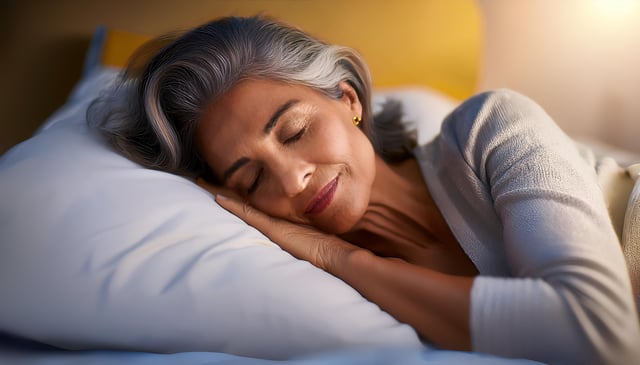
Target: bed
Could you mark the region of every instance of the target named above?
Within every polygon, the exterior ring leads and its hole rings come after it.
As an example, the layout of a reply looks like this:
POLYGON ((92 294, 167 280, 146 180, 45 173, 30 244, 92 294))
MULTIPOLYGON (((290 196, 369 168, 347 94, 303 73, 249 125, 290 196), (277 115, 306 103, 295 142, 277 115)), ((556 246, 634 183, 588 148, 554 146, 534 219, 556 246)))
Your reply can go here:
MULTIPOLYGON (((296 260, 260 234, 217 206, 210 195, 187 178, 143 168, 115 153, 96 132, 86 127, 86 108, 92 100, 113 83, 127 57, 146 37, 100 26, 87 53, 83 75, 64 105, 45 121, 35 135, 0 157, 0 230, 2 234, 0 268, 0 364, 270 364, 279 360, 286 364, 534 364, 527 360, 501 358, 484 354, 440 350, 420 340, 412 328, 395 320, 341 281, 303 261, 296 260)), ((429 36, 416 62, 429 65, 426 70, 416 67, 397 76, 374 61, 371 68, 377 81, 374 106, 391 97, 402 101, 408 119, 415 123, 420 141, 426 142, 438 132, 440 120, 462 99, 475 91, 480 49, 479 15, 473 1, 451 1, 444 7, 431 2, 430 14, 439 29, 429 36), (456 19, 449 29, 442 25, 456 19), (454 38, 442 40, 442 33, 454 38)), ((365 57, 384 58, 384 51, 376 44, 361 44, 365 57)), ((338 42, 334 33, 326 37, 338 42)))

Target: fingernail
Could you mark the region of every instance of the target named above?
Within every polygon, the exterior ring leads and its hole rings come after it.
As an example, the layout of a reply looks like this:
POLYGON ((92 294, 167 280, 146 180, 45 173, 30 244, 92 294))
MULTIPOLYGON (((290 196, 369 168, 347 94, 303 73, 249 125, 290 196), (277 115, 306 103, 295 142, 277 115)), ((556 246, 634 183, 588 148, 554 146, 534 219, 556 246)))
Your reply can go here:
POLYGON ((230 199, 226 196, 221 194, 216 194, 215 199, 218 200, 228 200, 230 199))

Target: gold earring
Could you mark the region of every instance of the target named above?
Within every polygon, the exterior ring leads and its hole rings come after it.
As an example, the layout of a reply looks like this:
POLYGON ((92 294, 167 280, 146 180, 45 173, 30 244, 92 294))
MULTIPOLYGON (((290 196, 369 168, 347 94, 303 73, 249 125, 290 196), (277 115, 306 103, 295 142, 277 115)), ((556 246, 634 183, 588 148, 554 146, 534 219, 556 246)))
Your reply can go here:
POLYGON ((362 118, 359 116, 354 116, 352 119, 353 123, 355 126, 359 126, 360 122, 361 124, 362 118))

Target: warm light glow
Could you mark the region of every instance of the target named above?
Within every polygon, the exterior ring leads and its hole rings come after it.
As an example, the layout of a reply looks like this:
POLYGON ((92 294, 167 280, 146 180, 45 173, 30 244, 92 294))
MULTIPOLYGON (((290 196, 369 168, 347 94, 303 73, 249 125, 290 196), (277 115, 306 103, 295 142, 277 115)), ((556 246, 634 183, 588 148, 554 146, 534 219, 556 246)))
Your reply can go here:
POLYGON ((602 15, 609 16, 620 16, 624 14, 628 14, 638 10, 640 7, 640 0, 593 0, 597 6, 596 10, 602 13, 602 15))
POLYGON ((595 23, 605 27, 600 31, 614 34, 619 33, 628 34, 631 29, 636 27, 636 24, 640 18, 640 0, 591 0, 591 6, 587 7, 595 23))

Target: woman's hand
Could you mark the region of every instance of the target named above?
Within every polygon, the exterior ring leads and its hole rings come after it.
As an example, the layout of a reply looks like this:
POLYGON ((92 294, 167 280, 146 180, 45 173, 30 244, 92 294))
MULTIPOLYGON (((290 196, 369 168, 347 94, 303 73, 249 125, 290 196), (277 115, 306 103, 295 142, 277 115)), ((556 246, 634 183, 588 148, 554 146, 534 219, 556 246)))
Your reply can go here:
POLYGON ((196 183, 215 195, 215 199, 218 204, 250 225, 257 229, 274 242, 297 258, 305 260, 322 269, 332 273, 346 262, 349 255, 354 252, 363 249, 345 241, 334 235, 324 233, 312 227, 289 222, 285 220, 272 217, 241 201, 232 191, 212 185, 199 178, 196 183))
POLYGON ((266 215, 248 204, 224 195, 218 194, 215 201, 224 208, 257 229, 274 242, 297 258, 305 260, 322 269, 332 273, 347 261, 349 254, 361 249, 333 235, 326 234, 311 227, 293 223, 266 215))
POLYGON ((462 350, 470 350, 469 318, 470 294, 473 278, 448 275, 399 260, 380 257, 367 250, 349 243, 333 235, 323 233, 313 228, 270 217, 238 199, 227 196, 220 189, 202 181, 197 181, 201 186, 216 195, 216 200, 221 206, 253 226, 294 256, 306 260, 338 277, 399 320, 412 325, 421 336, 444 348, 462 350))

